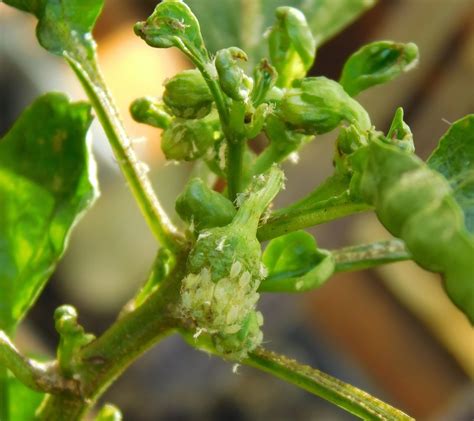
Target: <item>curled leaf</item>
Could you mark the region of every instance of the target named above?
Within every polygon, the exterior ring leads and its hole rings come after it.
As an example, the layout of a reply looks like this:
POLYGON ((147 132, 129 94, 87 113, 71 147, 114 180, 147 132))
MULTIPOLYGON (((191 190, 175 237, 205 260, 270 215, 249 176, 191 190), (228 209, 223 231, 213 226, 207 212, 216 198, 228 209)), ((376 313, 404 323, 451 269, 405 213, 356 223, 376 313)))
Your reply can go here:
POLYGON ((189 7, 185 3, 180 0, 166 0, 157 5, 152 15, 144 22, 138 22, 134 28, 136 35, 144 39, 146 43, 153 47, 162 48, 177 47, 192 59, 200 61, 205 61, 208 56, 201 34, 199 23, 189 7))
POLYGON ((278 73, 278 78, 277 85, 281 87, 289 87, 293 80, 303 78, 312 65, 316 54, 316 43, 303 13, 299 10, 292 7, 277 7, 276 12, 277 22, 269 29, 268 36, 269 51, 272 64, 276 69, 278 73))
POLYGON ((268 271, 268 276, 260 285, 259 291, 264 292, 304 292, 319 287, 334 274, 335 264, 334 260, 329 252, 318 249, 314 237, 304 231, 296 231, 271 240, 263 254, 262 260, 268 271))
POLYGON ((379 41, 365 45, 351 56, 345 63, 340 80, 341 84, 348 93, 353 96, 372 86, 387 82, 395 78, 401 74, 410 70, 417 64, 419 55, 417 46, 413 43, 397 43, 390 41, 379 41))

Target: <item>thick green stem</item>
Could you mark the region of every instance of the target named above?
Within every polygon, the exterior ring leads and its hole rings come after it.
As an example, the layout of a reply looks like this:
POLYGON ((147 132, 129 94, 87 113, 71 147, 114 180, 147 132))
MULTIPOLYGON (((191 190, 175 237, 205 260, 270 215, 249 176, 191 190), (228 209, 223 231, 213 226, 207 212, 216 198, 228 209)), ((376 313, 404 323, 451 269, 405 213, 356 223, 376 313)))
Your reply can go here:
POLYGON ((244 140, 239 140, 235 141, 228 141, 227 145, 228 145, 226 161, 227 163, 227 174, 228 194, 230 201, 235 201, 238 194, 242 192, 243 188, 243 159, 245 144, 244 140))
POLYGON ((349 384, 343 382, 323 372, 301 364, 284 356, 259 348, 250 355, 243 363, 271 374, 287 382, 291 383, 340 407, 364 420, 391 420, 395 421, 414 420, 410 416, 361 390, 349 384))
POLYGON ((371 210, 372 207, 363 203, 357 203, 346 201, 340 203, 331 201, 317 202, 314 206, 301 209, 292 209, 287 212, 281 211, 269 218, 267 222, 259 228, 257 235, 260 241, 268 240, 301 229, 317 225, 341 218, 353 214, 371 210))
POLYGON ((335 272, 355 271, 369 268, 391 263, 408 260, 412 259, 411 255, 406 248, 403 241, 396 239, 383 241, 348 247, 331 251, 336 263, 335 272))
POLYGON ((243 165, 243 158, 245 147, 245 140, 233 133, 229 125, 229 111, 225 97, 218 83, 217 76, 210 73, 209 69, 214 69, 213 65, 210 61, 204 64, 199 59, 193 59, 194 63, 203 76, 213 96, 219 116, 223 132, 226 140, 227 146, 226 165, 227 171, 228 195, 230 200, 234 201, 239 193, 242 191, 243 183, 242 184, 243 175, 242 171, 243 165))
POLYGON ((186 254, 179 255, 174 269, 157 292, 152 294, 142 305, 120 318, 101 336, 83 348, 80 352, 78 360, 82 362, 81 367, 77 373, 80 377, 81 389, 81 397, 72 397, 62 394, 50 395, 43 404, 38 415, 40 420, 70 421, 81 419, 100 396, 115 379, 134 361, 141 355, 160 340, 173 332, 178 323, 176 311, 179 301, 180 282, 184 275, 186 254))
POLYGON ((6 368, 0 365, 0 420, 9 420, 9 391, 8 376, 8 372, 6 368))
POLYGON ((81 58, 81 54, 72 54, 64 53, 65 57, 76 74, 89 98, 96 112, 100 122, 110 143, 119 166, 126 179, 135 198, 152 232, 162 245, 174 252, 179 252, 183 238, 171 222, 156 196, 143 164, 139 162, 133 149, 131 142, 126 133, 118 112, 110 95, 96 63, 81 58))

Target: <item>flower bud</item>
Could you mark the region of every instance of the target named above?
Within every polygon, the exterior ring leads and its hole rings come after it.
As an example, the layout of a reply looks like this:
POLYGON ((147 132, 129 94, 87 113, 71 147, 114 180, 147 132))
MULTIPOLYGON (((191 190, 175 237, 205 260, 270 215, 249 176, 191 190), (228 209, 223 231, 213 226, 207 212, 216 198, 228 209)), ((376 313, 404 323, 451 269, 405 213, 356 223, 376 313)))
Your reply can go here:
POLYGON ((204 183, 202 179, 196 177, 191 179, 187 184, 184 191, 178 197, 176 201, 175 208, 178 214, 182 219, 190 224, 194 224, 195 229, 198 231, 209 228, 223 226, 229 224, 235 216, 236 212, 235 208, 231 201, 219 193, 211 189, 204 183))
POLYGON ((297 86, 288 90, 282 99, 279 106, 279 114, 281 118, 294 128, 308 134, 321 134, 331 131, 344 121, 354 124, 363 130, 368 130, 371 126, 370 120, 368 115, 364 108, 356 101, 350 97, 338 83, 324 77, 312 77, 303 79, 297 86))
POLYGON ((165 91, 163 95, 163 100, 165 104, 172 112, 177 117, 188 119, 193 119, 202 118, 209 114, 212 106, 213 98, 209 89, 201 73, 196 69, 182 71, 170 79, 165 84, 165 91))
POLYGON ((243 70, 238 64, 238 60, 247 61, 247 56, 244 51, 236 47, 233 47, 221 50, 216 53, 215 64, 219 78, 219 82, 222 89, 229 97, 237 101, 245 100, 248 96, 253 86, 253 82, 251 78, 247 76, 243 70))
POLYGON ((166 112, 162 103, 155 98, 149 97, 143 97, 135 100, 130 107, 130 112, 134 120, 140 123, 143 123, 155 127, 165 129, 171 124, 172 117, 166 112))
POLYGON ((295 8, 289 7, 278 7, 276 11, 277 23, 268 31, 268 39, 270 56, 272 64, 276 69, 278 73, 278 80, 277 85, 281 87, 289 87, 293 80, 303 78, 312 65, 316 54, 316 43, 303 13, 295 8))
POLYGON ((161 142, 161 147, 166 159, 180 161, 192 161, 204 155, 207 151, 219 137, 218 120, 216 115, 212 114, 204 119, 189 120, 179 119, 175 119, 169 127, 163 131, 161 142))

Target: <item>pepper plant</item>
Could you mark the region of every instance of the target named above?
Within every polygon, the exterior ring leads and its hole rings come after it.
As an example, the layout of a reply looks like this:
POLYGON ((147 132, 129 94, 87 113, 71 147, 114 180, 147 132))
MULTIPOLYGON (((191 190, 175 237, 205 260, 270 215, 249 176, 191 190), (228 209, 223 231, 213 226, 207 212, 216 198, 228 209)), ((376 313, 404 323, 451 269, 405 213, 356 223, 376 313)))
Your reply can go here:
MULTIPOLYGON (((163 129, 161 147, 168 160, 200 162, 201 177, 192 177, 175 202, 180 222, 173 223, 165 213, 125 131, 98 66, 92 30, 104 0, 4 0, 7 4, 37 16, 37 39, 46 50, 65 59, 79 79, 91 102, 73 102, 58 92, 43 95, 27 108, 0 143, 0 420, 81 420, 109 385, 140 355, 169 334, 181 334, 192 347, 269 373, 321 397, 364 419, 403 420, 411 417, 359 389, 262 347, 264 317, 256 308, 261 293, 302 293, 320 286, 338 272, 359 270, 401 260, 411 260, 443 277, 445 291, 455 305, 474 322, 474 114, 454 122, 426 162, 415 156, 413 136, 399 108, 387 133, 376 130, 363 106, 354 97, 362 91, 395 78, 415 66, 419 56, 416 45, 388 41, 374 42, 359 49, 346 61, 339 81, 305 75, 314 63, 317 48, 371 3, 364 1, 321 2, 309 19, 298 9, 267 0, 265 7, 275 9, 267 32, 244 52, 244 43, 215 51, 206 45, 197 19, 187 4, 178 0, 162 1, 146 21, 135 24, 135 33, 153 48, 178 48, 195 66, 166 81, 163 98, 138 98, 130 107, 136 121, 163 129), (43 362, 25 357, 12 343, 17 327, 35 301, 64 252, 71 229, 98 196, 95 165, 87 135, 94 109, 134 198, 157 241, 157 254, 148 279, 104 334, 97 338, 80 325, 74 307, 64 305, 56 310, 54 320, 59 337, 56 360, 43 362), (281 209, 270 209, 270 204, 283 187, 285 177, 280 165, 321 134, 338 129, 333 158, 334 173, 304 198, 281 209), (394 239, 326 251, 303 229, 363 211, 374 211, 394 239), (258 156, 247 141, 262 135, 269 141, 258 156), (222 190, 213 189, 219 179, 222 190)), ((96 420, 120 419, 119 409, 107 404, 97 415, 96 420)), ((206 2, 189 1, 201 12, 206 2)), ((236 7, 225 1, 215 7, 236 7)))

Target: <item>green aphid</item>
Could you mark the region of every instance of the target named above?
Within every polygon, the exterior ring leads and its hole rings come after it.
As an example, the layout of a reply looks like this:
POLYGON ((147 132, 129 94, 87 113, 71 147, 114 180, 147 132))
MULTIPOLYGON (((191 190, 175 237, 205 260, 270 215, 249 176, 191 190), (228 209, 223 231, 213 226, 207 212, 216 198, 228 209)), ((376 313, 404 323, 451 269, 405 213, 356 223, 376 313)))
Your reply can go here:
POLYGON ((185 119, 194 119, 203 118, 211 112, 213 98, 207 84, 199 71, 195 69, 191 69, 180 72, 165 83, 165 90, 163 96, 164 103, 175 116, 185 119))
POLYGON ((243 329, 250 313, 254 311, 259 297, 257 291, 261 281, 267 273, 261 262, 261 247, 256 237, 256 233, 260 218, 283 185, 283 172, 274 165, 267 173, 253 178, 247 191, 239 198, 241 202, 240 207, 231 223, 223 227, 212 228, 201 232, 187 262, 188 275, 182 280, 182 308, 183 316, 193 321, 197 330, 212 334, 220 344, 223 354, 235 354, 239 348, 241 358, 261 343, 261 335, 252 334, 253 341, 248 341, 248 334, 239 342, 239 346, 235 346, 236 336, 232 340, 233 345, 226 348, 226 340, 221 340, 229 335, 236 335, 243 329))
POLYGON ((248 352, 252 350, 262 342, 263 338, 263 334, 260 327, 263 325, 263 315, 258 311, 251 311, 247 316, 238 332, 231 334, 219 334, 214 335, 213 340, 217 351, 222 354, 225 358, 233 360, 239 361, 247 357, 248 352))
POLYGON ((355 125, 362 130, 368 130, 371 126, 370 118, 365 110, 358 102, 351 98, 337 82, 323 77, 313 77, 304 79, 286 92, 279 105, 278 111, 281 118, 295 129, 308 134, 321 134, 331 131, 344 121, 355 125))

